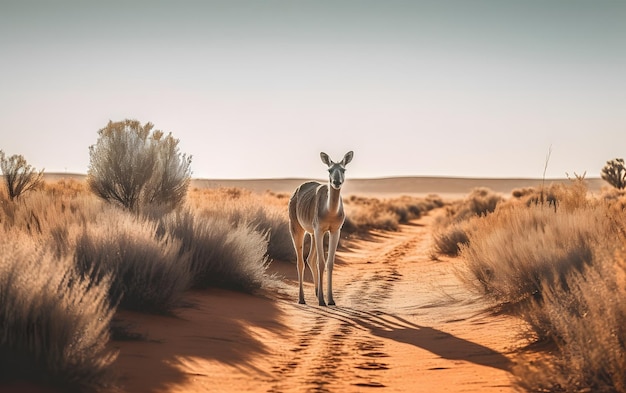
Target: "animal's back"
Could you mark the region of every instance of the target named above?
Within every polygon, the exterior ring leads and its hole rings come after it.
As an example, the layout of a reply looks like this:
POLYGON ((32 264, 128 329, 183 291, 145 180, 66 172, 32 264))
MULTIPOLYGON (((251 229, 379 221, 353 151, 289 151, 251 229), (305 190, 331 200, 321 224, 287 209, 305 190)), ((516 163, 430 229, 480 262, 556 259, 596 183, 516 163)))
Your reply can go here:
POLYGON ((294 223, 297 222, 301 225, 305 223, 311 223, 316 210, 313 205, 316 203, 316 194, 319 187, 324 185, 318 182, 311 181, 302 184, 295 190, 289 201, 289 214, 290 222, 294 223))

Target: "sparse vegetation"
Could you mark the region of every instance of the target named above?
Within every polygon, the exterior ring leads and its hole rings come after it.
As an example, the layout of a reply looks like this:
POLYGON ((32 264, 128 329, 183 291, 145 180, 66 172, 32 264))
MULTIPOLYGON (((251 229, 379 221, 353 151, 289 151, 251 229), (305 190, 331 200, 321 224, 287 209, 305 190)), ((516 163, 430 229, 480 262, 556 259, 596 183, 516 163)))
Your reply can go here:
POLYGON ((453 203, 447 207, 446 215, 439 220, 436 228, 433 232, 433 247, 436 253, 452 256, 458 255, 462 245, 466 244, 469 240, 467 232, 470 219, 487 215, 495 211, 497 207, 504 199, 501 195, 496 193, 485 187, 480 187, 471 191, 467 197, 462 200, 453 203))
POLYGON ((577 391, 626 392, 626 362, 624 357, 626 337, 626 310, 623 305, 626 298, 626 275, 624 256, 626 214, 616 201, 619 197, 608 199, 589 199, 583 178, 577 178, 570 186, 552 186, 548 192, 554 197, 551 201, 535 199, 536 192, 520 192, 511 200, 499 205, 492 214, 471 219, 466 227, 468 240, 461 248, 461 256, 466 264, 463 271, 468 283, 493 301, 494 307, 520 316, 527 322, 533 339, 553 344, 554 352, 540 360, 521 361, 514 370, 520 387, 533 391, 577 391))
POLYGON ((267 258, 267 236, 245 223, 234 224, 222 218, 208 217, 204 215, 196 216, 192 211, 184 210, 167 215, 160 222, 161 227, 165 233, 180 241, 179 255, 189 258, 190 271, 193 278, 192 286, 196 288, 204 288, 215 286, 246 291, 251 291, 262 286, 266 278, 265 271, 268 263, 267 258))
POLYGON ((626 301, 626 267, 624 251, 607 252, 595 249, 591 266, 582 271, 574 271, 567 275, 564 283, 543 285, 542 294, 542 301, 533 301, 524 312, 526 318, 535 329, 545 330, 549 340, 554 346, 554 353, 531 361, 524 356, 514 370, 520 386, 530 391, 555 391, 626 392, 626 301))
MULTIPOLYGON (((222 217, 233 225, 245 224, 267 235, 269 239, 267 252, 270 260, 295 261, 295 255, 288 227, 287 207, 289 195, 268 193, 261 195, 246 190, 234 188, 220 188, 218 189, 194 189, 190 194, 190 204, 209 217, 222 217)), ((422 198, 405 196, 387 199, 352 196, 343 199, 347 214, 341 233, 345 236, 366 234, 368 230, 398 230, 400 224, 405 224, 435 208, 445 205, 439 196, 433 195, 422 198)))
POLYGON ((461 250, 461 246, 469 242, 467 231, 467 222, 454 222, 445 227, 441 227, 433 232, 433 246, 435 251, 441 254, 452 256, 457 256, 461 250))
POLYGON ((400 224, 405 224, 412 220, 420 217, 432 209, 445 205, 439 196, 434 195, 423 198, 405 196, 383 200, 376 198, 353 196, 344 199, 344 203, 346 211, 346 219, 341 233, 349 234, 363 234, 371 230, 387 230, 394 231, 398 230, 400 224))
POLYGON ((189 186, 191 157, 180 153, 178 146, 179 141, 170 134, 166 136, 162 131, 154 130, 150 122, 142 126, 137 120, 125 120, 120 122, 109 122, 107 126, 98 132, 99 138, 96 144, 90 147, 90 164, 87 181, 88 188, 96 195, 106 201, 117 203, 127 209, 135 212, 153 205, 157 205, 171 209, 181 204, 185 197, 189 186))
POLYGON ((43 184, 43 170, 37 172, 32 166, 28 164, 25 158, 21 155, 13 155, 7 158, 4 152, 0 149, 0 168, 4 177, 4 182, 7 188, 8 196, 10 200, 14 200, 24 193, 37 188, 43 184))
POLYGON ((107 371, 115 355, 99 349, 91 340, 96 340, 104 349, 108 343, 111 317, 117 306, 142 312, 173 313, 185 291, 193 287, 219 286, 249 292, 269 282, 266 271, 268 239, 264 230, 237 218, 237 224, 223 216, 214 216, 193 207, 163 214, 157 205, 142 215, 133 214, 101 201, 75 181, 60 181, 24 196, 19 203, 7 203, 8 197, 0 189, 0 298, 0 352, 0 383, 19 379, 56 387, 64 391, 93 391, 112 382, 107 371), (26 327, 39 322, 41 331, 26 327), (77 347, 70 337, 83 340, 77 347), (86 349, 79 345, 92 345, 86 349))
POLYGON ((608 161, 601 171, 601 175, 602 179, 606 181, 611 185, 616 188, 620 190, 624 189, 626 186, 626 169, 623 158, 617 158, 612 160, 608 161))
POLYGON ((105 277, 111 277, 109 296, 112 304, 119 304, 122 308, 144 312, 166 313, 178 306, 184 292, 191 287, 191 273, 186 253, 180 253, 181 243, 167 234, 157 237, 157 223, 119 212, 112 212, 99 216, 94 222, 84 227, 76 239, 75 252, 76 265, 81 274, 94 282, 99 282, 105 277))
POLYGON ((205 216, 222 219, 227 222, 233 227, 244 225, 254 229, 259 232, 266 234, 268 238, 267 255, 271 260, 292 261, 295 257, 288 227, 287 208, 288 196, 269 193, 255 194, 248 190, 237 188, 220 188, 218 189, 194 189, 190 194, 190 204, 205 216))
POLYGON ((113 379, 109 369, 117 355, 107 347, 109 336, 109 324, 114 311, 109 304, 107 297, 109 278, 104 277, 97 283, 84 280, 75 272, 71 258, 55 256, 53 252, 40 247, 28 235, 4 232, 0 239, 0 382, 27 380, 41 385, 50 386, 65 392, 95 392, 111 386, 113 379))
POLYGON ((541 299, 542 287, 548 283, 562 283, 572 270, 582 271, 587 264, 591 263, 592 251, 608 233, 596 231, 599 227, 606 228, 605 217, 602 212, 582 209, 569 213, 540 205, 497 210, 494 214, 476 220, 468 234, 468 244, 462 247, 462 256, 481 290, 499 304, 514 306, 534 298, 541 299))
MULTIPOLYGON (((0 338, 0 382, 18 378, 57 387, 65 391, 93 391, 107 387, 113 383, 108 370, 116 355, 107 348, 111 319, 116 306, 147 312, 175 312, 186 289, 216 286, 249 292, 269 284, 267 268, 270 259, 290 259, 292 247, 287 228, 287 195, 256 194, 240 189, 192 190, 186 206, 172 211, 157 204, 140 209, 142 214, 134 214, 102 202, 78 182, 62 181, 23 196, 18 203, 0 203, 0 338), (45 328, 36 331, 27 329, 34 319, 45 328), (81 335, 78 347, 72 340, 81 335)), ((626 202, 623 191, 611 190, 596 199, 588 197, 583 178, 566 185, 547 186, 542 197, 537 189, 516 190, 508 200, 486 189, 478 189, 457 203, 446 206, 447 214, 440 224, 438 252, 454 256, 461 249, 462 271, 468 284, 485 295, 497 309, 523 317, 529 328, 529 337, 549 344, 549 356, 519 361, 513 371, 520 387, 533 391, 625 391, 626 262, 623 246, 626 242, 626 202)), ((348 214, 346 233, 361 234, 370 229, 394 229, 434 208, 445 206, 438 197, 384 199, 351 197, 344 200, 348 214)), ((0 197, 5 202, 9 199, 1 189, 0 197)))

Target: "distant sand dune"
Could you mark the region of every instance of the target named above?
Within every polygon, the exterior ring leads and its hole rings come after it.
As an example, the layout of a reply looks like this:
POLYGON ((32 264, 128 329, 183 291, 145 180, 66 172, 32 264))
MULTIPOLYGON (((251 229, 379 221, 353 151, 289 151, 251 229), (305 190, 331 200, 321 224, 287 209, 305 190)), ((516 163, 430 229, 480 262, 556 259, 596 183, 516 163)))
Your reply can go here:
MULTIPOLYGON (((517 188, 528 187, 541 187, 542 179, 493 179, 442 177, 397 177, 366 179, 352 179, 348 177, 342 191, 342 195, 361 195, 383 197, 391 197, 401 195, 408 195, 423 196, 429 194, 437 194, 443 197, 461 197, 467 194, 476 187, 487 187, 506 196, 510 195, 511 191, 517 188)), ((305 181, 312 180, 303 178, 297 179, 251 179, 235 180, 213 179, 196 179, 192 181, 192 186, 200 188, 239 187, 249 189, 256 192, 264 192, 268 190, 278 193, 292 193, 298 185, 305 181)), ((604 181, 598 178, 587 179, 590 192, 595 193, 599 192, 601 188, 607 185, 604 181)), ((545 179, 545 186, 555 183, 569 183, 569 179, 545 179)))
MULTIPOLYGON (((541 179, 504 179, 482 178, 442 177, 397 177, 366 179, 352 179, 348 177, 342 192, 345 195, 364 195, 384 197, 403 194, 410 195, 418 195, 437 194, 443 197, 456 197, 465 195, 477 187, 487 187, 497 192, 509 195, 513 189, 525 187, 539 187, 542 183, 541 179)), ((192 179, 192 187, 203 188, 236 187, 245 188, 261 193, 269 190, 278 193, 290 193, 304 181, 321 179, 289 178, 283 179, 192 179)), ((83 181, 86 175, 78 174, 46 173, 44 178, 50 182, 64 178, 83 181)), ((608 185, 601 178, 591 178, 587 180, 590 192, 595 193, 599 192, 601 188, 608 185)), ((571 181, 565 178, 558 179, 545 179, 545 186, 555 183, 566 183, 571 181)))

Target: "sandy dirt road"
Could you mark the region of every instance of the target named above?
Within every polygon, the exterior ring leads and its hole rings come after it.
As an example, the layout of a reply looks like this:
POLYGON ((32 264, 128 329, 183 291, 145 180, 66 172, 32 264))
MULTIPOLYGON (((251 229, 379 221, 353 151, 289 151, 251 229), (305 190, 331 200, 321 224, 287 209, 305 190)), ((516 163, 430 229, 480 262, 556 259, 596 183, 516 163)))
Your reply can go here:
POLYGON ((123 318, 148 337, 147 341, 113 343, 121 351, 116 367, 127 392, 355 392, 514 392, 510 371, 512 353, 523 344, 519 336, 521 322, 511 317, 491 315, 484 311, 485 304, 463 286, 455 274, 453 266, 458 260, 433 261, 430 256, 430 247, 433 215, 403 226, 401 232, 372 234, 369 238, 350 242, 348 246, 339 252, 334 274, 335 307, 318 307, 311 282, 305 288, 306 305, 297 305, 297 284, 294 264, 280 263, 273 268, 284 275, 284 286, 261 297, 216 290, 192 293, 189 297, 190 306, 181 310, 176 317, 149 316, 122 312, 123 318))

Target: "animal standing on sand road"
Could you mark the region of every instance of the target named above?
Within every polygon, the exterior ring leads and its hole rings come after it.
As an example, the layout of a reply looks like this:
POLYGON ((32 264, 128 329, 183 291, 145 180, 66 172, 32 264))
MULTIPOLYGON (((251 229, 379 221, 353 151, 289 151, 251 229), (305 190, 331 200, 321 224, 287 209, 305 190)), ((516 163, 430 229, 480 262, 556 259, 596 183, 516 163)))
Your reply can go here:
POLYGON ((311 249, 307 258, 307 264, 312 273, 316 293, 320 306, 326 306, 324 298, 322 281, 325 267, 327 271, 328 305, 335 305, 332 289, 332 276, 335 254, 340 236, 340 231, 345 220, 345 216, 340 191, 345 179, 345 167, 353 159, 353 152, 349 151, 339 163, 334 163, 324 151, 320 155, 322 162, 328 166, 329 180, 328 185, 313 181, 304 183, 296 189, 289 202, 290 231, 296 252, 299 283, 299 304, 305 304, 303 287, 304 269, 303 251, 305 234, 311 234, 311 249), (329 243, 327 260, 325 261, 323 240, 326 232, 329 232, 329 243), (313 265, 317 257, 317 268, 313 265))

